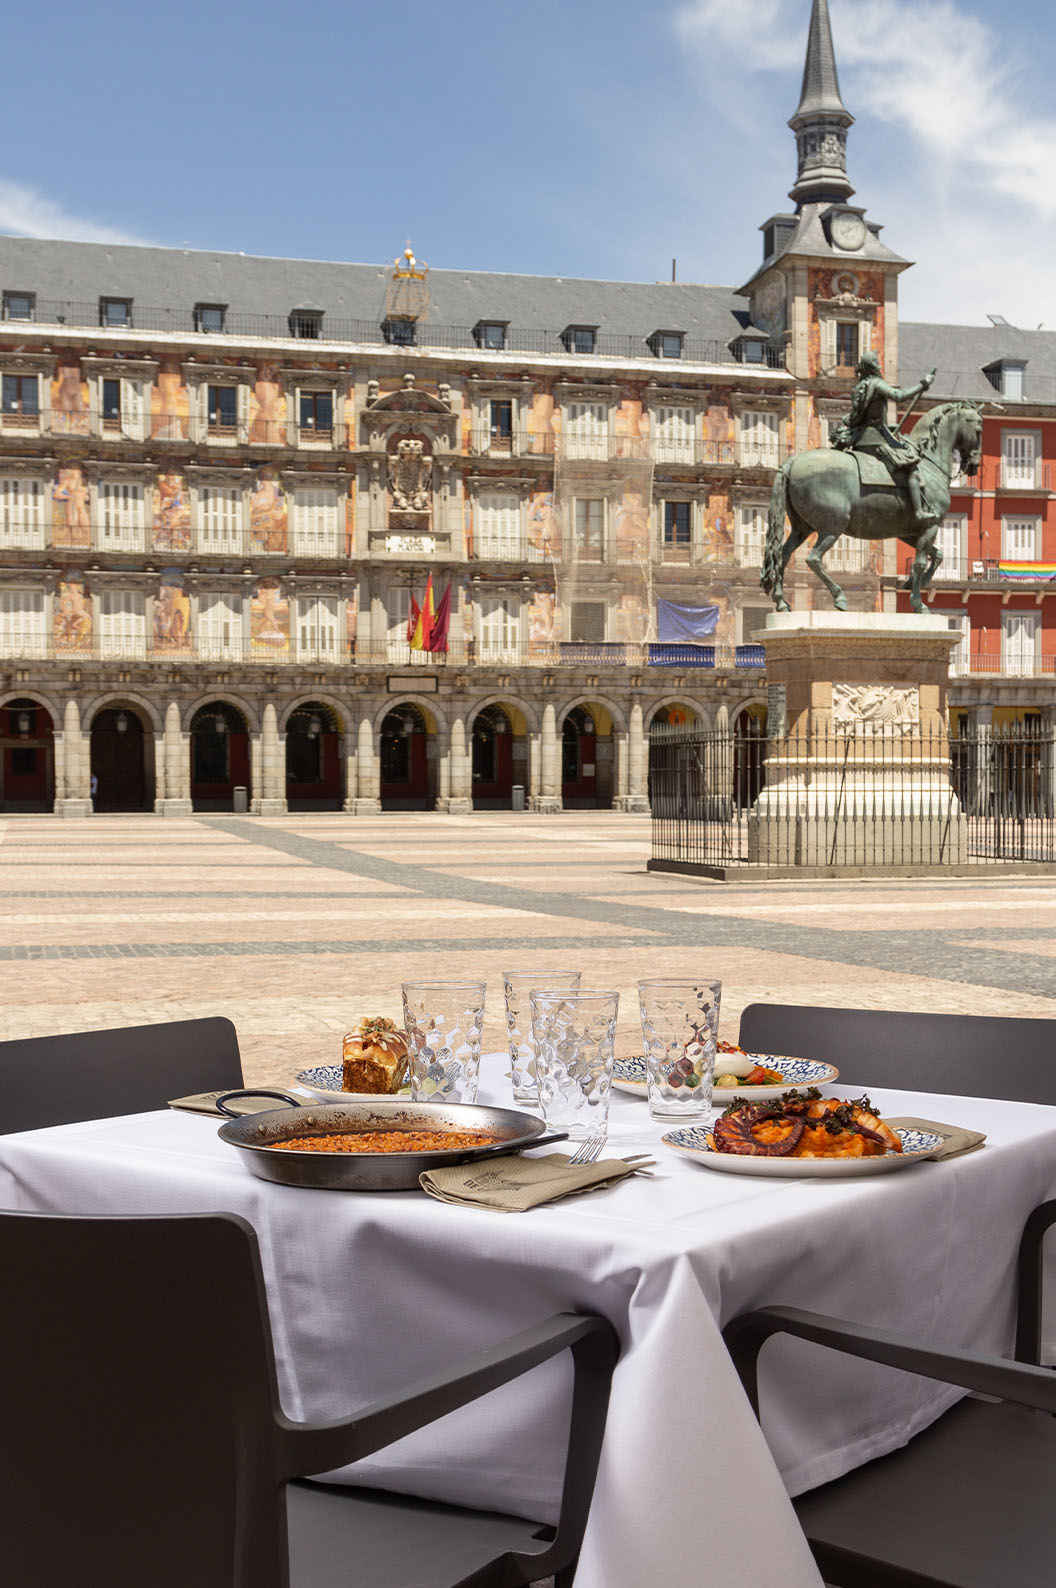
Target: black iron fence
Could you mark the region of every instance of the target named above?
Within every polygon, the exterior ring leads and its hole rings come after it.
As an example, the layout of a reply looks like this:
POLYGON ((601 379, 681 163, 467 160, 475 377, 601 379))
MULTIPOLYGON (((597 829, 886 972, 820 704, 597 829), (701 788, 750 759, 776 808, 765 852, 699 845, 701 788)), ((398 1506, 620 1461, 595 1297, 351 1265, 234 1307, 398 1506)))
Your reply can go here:
POLYGON ((651 731, 649 787, 653 824, 652 867, 719 874, 745 866, 784 872, 854 868, 873 870, 950 869, 987 862, 1056 866, 1056 732, 1034 721, 966 734, 903 732, 895 725, 864 725, 855 732, 772 739, 753 724, 740 732, 706 732, 694 726, 658 726, 651 731))

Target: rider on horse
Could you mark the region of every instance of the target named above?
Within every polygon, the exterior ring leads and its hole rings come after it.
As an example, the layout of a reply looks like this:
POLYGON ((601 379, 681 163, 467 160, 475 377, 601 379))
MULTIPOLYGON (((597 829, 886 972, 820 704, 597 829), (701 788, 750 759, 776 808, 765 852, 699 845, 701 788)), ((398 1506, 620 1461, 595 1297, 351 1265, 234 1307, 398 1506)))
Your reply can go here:
POLYGON ((838 449, 865 452, 878 457, 887 465, 896 483, 904 481, 916 523, 921 529, 935 520, 924 504, 918 472, 921 459, 918 449, 910 439, 890 429, 887 423, 888 402, 904 403, 915 400, 932 385, 935 371, 925 375, 919 383, 908 388, 895 388, 884 380, 876 352, 868 351, 862 355, 857 366, 858 381, 852 393, 850 410, 847 421, 834 429, 830 443, 838 449))

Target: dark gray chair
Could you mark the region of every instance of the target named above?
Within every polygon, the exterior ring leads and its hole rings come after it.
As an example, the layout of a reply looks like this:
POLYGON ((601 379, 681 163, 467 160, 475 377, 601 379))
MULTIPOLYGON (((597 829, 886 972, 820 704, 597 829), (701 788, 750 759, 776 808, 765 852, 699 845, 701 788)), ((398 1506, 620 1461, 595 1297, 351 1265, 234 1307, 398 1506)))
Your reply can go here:
POLYGON ((235 1027, 224 1016, 13 1040, 0 1043, 0 1134, 165 1108, 168 1100, 201 1092, 242 1088, 242 1066, 235 1027))
POLYGON ((997 1403, 965 1398, 909 1444, 793 1501, 796 1512, 823 1578, 835 1588, 1052 1588, 1056 1558, 1056 1507, 1051 1503, 1056 1466, 1056 1416, 1056 1391, 1056 1375, 1045 1369, 959 1351, 944 1351, 860 1325, 792 1308, 772 1307, 745 1314, 726 1328, 725 1339, 754 1409, 759 1414, 757 1359, 762 1345, 775 1333, 787 1333, 823 1346, 999 1399, 997 1403))
POLYGON ((887 1087, 1056 1105, 1056 1019, 849 1009, 756 1003, 746 1007, 741 1015, 739 1044, 749 1051, 815 1058, 834 1064, 840 1070, 840 1083, 853 1087, 887 1087))
POLYGON ((618 1345, 615 1331, 605 1318, 559 1315, 341 1419, 313 1425, 292 1422, 281 1412, 257 1239, 248 1223, 231 1215, 112 1219, 0 1213, 0 1361, 6 1362, 0 1480, 5 1518, 0 1576, 14 1588, 409 1588, 517 1588, 555 1573, 557 1588, 570 1588, 594 1485, 618 1345), (440 1505, 371 1490, 290 1481, 353 1463, 567 1351, 573 1362, 569 1436, 560 1515, 556 1529, 522 1518, 440 1505))

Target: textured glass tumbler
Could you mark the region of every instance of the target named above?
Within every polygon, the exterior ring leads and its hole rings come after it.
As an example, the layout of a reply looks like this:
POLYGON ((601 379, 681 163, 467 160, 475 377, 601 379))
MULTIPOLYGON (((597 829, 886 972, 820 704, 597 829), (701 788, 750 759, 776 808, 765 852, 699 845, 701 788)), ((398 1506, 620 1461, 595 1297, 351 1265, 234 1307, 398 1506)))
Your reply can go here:
POLYGON ((721 982, 670 978, 642 980, 638 984, 651 1116, 665 1119, 706 1117, 711 1111, 721 987, 721 982))
POLYGON ((619 994, 614 991, 586 990, 566 993, 533 990, 530 994, 540 1105, 548 1126, 567 1131, 572 1141, 604 1140, 607 1136, 619 994))
POLYGON ((575 970, 545 970, 533 971, 503 971, 508 1040, 514 1101, 538 1107, 539 1097, 536 1070, 536 1050, 532 1036, 529 994, 532 990, 565 992, 578 990, 582 974, 575 970))
POLYGON ((474 1103, 477 1095, 485 989, 484 982, 402 983, 405 1024, 410 1046, 411 1098, 415 1102, 474 1103))

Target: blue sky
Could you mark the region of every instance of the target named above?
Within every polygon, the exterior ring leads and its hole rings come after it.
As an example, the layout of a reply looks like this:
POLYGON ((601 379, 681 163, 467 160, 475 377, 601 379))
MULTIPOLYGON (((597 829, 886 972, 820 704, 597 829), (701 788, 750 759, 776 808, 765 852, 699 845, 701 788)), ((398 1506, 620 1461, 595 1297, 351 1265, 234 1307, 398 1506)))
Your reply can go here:
MULTIPOLYGON (((186 0, 176 9, 100 1, 92 6, 25 9, 10 43, 4 93, 9 126, 22 129, 0 160, 0 230, 358 261, 390 259, 408 239, 433 266, 648 280, 667 277, 677 256, 679 279, 740 284, 760 257, 759 223, 786 205, 796 161, 787 121, 797 101, 810 0, 536 0, 534 6, 501 0, 303 0, 297 7, 272 0, 186 0)), ((902 279, 903 316, 980 323, 993 311, 1020 325, 1056 327, 1056 111, 1049 110, 1056 55, 1052 8, 1038 0, 830 0, 844 99, 858 120, 850 135, 850 177, 889 245, 918 264, 902 279)))

